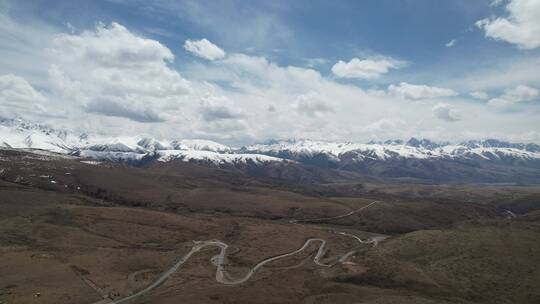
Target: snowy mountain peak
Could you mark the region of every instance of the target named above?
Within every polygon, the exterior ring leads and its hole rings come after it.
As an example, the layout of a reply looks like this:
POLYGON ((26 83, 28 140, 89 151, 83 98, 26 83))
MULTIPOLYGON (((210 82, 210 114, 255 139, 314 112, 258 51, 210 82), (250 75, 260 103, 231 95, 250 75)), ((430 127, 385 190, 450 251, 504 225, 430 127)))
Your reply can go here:
POLYGON ((233 150, 229 147, 213 141, 208 140, 196 139, 185 139, 178 141, 172 141, 171 146, 176 150, 188 150, 207 151, 225 153, 229 153, 233 150))
POLYGON ((135 136, 120 136, 116 137, 78 134, 65 130, 58 130, 39 124, 33 124, 20 120, 0 118, 0 146, 11 148, 39 149, 91 158, 119 161, 138 161, 151 158, 163 161, 176 160, 206 162, 215 164, 232 163, 263 163, 271 161, 281 161, 285 159, 313 164, 356 164, 366 162, 406 159, 432 160, 436 159, 449 160, 507 161, 520 160, 540 160, 540 145, 533 144, 510 143, 493 139, 466 142, 457 144, 437 143, 427 139, 412 138, 405 142, 401 140, 391 140, 383 142, 358 143, 344 142, 329 142, 304 139, 271 141, 235 149, 210 140, 194 139, 172 140, 159 140, 151 137, 135 136))
POLYGON ((298 160, 323 155, 331 160, 340 161, 344 159, 348 161, 383 160, 401 158, 432 159, 473 159, 498 160, 511 158, 520 159, 540 159, 540 150, 537 144, 513 144, 495 140, 471 141, 457 144, 445 143, 436 143, 426 139, 412 138, 406 142, 397 140, 382 142, 371 142, 366 144, 326 142, 306 140, 288 141, 276 141, 269 144, 259 144, 243 147, 242 151, 246 153, 258 153, 298 160))

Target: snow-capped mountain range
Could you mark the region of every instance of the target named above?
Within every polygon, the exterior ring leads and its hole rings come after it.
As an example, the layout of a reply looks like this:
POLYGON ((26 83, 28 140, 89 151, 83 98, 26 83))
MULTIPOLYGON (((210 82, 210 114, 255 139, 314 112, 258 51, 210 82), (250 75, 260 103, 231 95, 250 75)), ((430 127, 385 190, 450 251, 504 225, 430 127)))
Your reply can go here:
POLYGON ((306 140, 296 140, 274 141, 237 148, 229 147, 212 141, 195 139, 171 140, 159 140, 147 137, 113 137, 79 134, 66 130, 59 130, 38 124, 29 123, 21 120, 0 119, 0 147, 22 149, 38 149, 100 160, 137 162, 157 160, 163 162, 177 160, 208 163, 219 166, 226 164, 262 164, 274 162, 294 162, 328 168, 350 168, 375 162, 386 162, 398 160, 430 160, 503 162, 510 163, 518 161, 540 161, 540 146, 536 144, 515 144, 494 140, 470 141, 458 144, 444 143, 437 143, 424 139, 420 140, 413 138, 405 142, 397 140, 383 142, 357 143, 343 143, 306 140))
POLYGON ((43 125, 29 123, 21 120, 5 119, 0 119, 0 147, 20 149, 40 149, 62 154, 67 154, 100 160, 119 161, 134 163, 149 159, 165 162, 174 160, 178 160, 211 163, 215 165, 245 163, 249 162, 254 163, 280 162, 285 160, 260 154, 237 153, 231 148, 213 141, 194 139, 172 140, 157 140, 153 138, 137 136, 129 137, 114 137, 91 135, 85 133, 79 134, 66 130, 58 130, 43 125))
POLYGON ((256 153, 297 160, 319 156, 326 156, 329 161, 340 162, 346 161, 350 162, 381 161, 398 158, 405 159, 481 159, 486 160, 523 159, 540 159, 540 146, 536 144, 514 144, 491 139, 480 141, 470 141, 458 144, 442 143, 437 143, 424 139, 420 140, 412 138, 406 142, 399 140, 380 142, 372 142, 367 144, 326 142, 306 140, 288 141, 282 141, 253 145, 239 149, 243 152, 256 153))

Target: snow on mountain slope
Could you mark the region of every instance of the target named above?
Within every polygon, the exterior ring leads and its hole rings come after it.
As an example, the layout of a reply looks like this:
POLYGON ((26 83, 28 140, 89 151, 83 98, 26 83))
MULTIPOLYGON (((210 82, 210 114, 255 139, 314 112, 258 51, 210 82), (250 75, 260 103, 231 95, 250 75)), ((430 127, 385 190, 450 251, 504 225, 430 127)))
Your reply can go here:
POLYGON ((345 143, 303 140, 276 141, 265 144, 258 144, 236 149, 208 140, 193 139, 173 140, 159 140, 151 137, 135 136, 123 136, 117 137, 80 134, 65 130, 58 130, 43 125, 30 123, 20 120, 0 118, 0 147, 14 148, 37 149, 101 160, 136 162, 146 159, 156 159, 160 161, 183 160, 221 164, 230 163, 239 164, 248 162, 258 164, 286 159, 313 164, 325 163, 345 164, 402 159, 432 160, 436 159, 449 160, 484 160, 489 161, 540 160, 540 146, 533 144, 515 144, 496 140, 472 141, 457 144, 437 143, 424 139, 413 138, 406 142, 399 140, 364 143, 345 143))
POLYGON ((100 160, 136 163, 146 158, 152 159, 156 158, 162 162, 175 160, 188 161, 194 161, 216 165, 235 164, 262 164, 270 162, 280 162, 285 160, 279 158, 258 154, 237 154, 229 147, 212 141, 196 139, 171 140, 158 140, 150 137, 132 136, 115 137, 90 135, 86 134, 78 135, 69 131, 57 130, 38 124, 32 124, 19 120, 4 119, 0 118, 0 147, 26 149, 36 149, 100 160))
POLYGON ((366 160, 385 160, 397 158, 432 159, 474 159, 497 160, 506 158, 527 159, 540 159, 540 150, 536 144, 525 145, 521 144, 512 144, 494 140, 471 142, 459 144, 438 144, 425 140, 420 141, 413 138, 406 143, 399 141, 391 141, 383 143, 370 143, 366 144, 325 142, 308 140, 288 141, 281 141, 268 144, 258 144, 242 148, 241 152, 256 153, 294 159, 309 158, 324 155, 331 161, 338 162, 345 158, 360 162, 366 160))
POLYGON ((0 146, 14 148, 21 148, 40 149, 60 153, 65 153, 69 151, 73 145, 79 145, 84 141, 81 137, 76 136, 69 132, 62 130, 55 130, 45 126, 37 124, 30 124, 20 120, 13 120, 0 118, 0 146))
POLYGON ((196 150, 164 150, 157 152, 158 157, 158 161, 165 162, 174 160, 193 161, 200 161, 210 163, 215 165, 232 164, 247 164, 245 163, 262 164, 272 162, 280 162, 284 159, 258 154, 229 154, 210 151, 196 150))
POLYGON ((185 140, 175 141, 171 142, 171 147, 175 150, 186 150, 207 151, 223 153, 230 153, 233 151, 230 147, 211 141, 207 140, 195 139, 183 139, 185 140))
POLYGON ((73 147, 74 150, 85 150, 105 152, 124 152, 143 153, 149 151, 144 147, 139 145, 141 139, 137 137, 90 137, 88 140, 88 144, 73 147))
POLYGON ((135 163, 142 160, 147 154, 127 151, 101 151, 85 150, 81 150, 74 153, 74 155, 84 158, 89 158, 99 160, 105 160, 115 162, 122 162, 135 163))
POLYGON ((412 158, 425 158, 428 156, 423 151, 417 148, 404 145, 361 144, 355 143, 346 143, 326 142, 306 140, 298 141, 282 141, 274 144, 266 145, 262 144, 245 147, 243 151, 249 151, 253 153, 274 154, 286 153, 295 156, 312 157, 319 154, 324 154, 339 162, 339 157, 344 154, 353 151, 358 152, 359 159, 375 159, 384 160, 398 155, 403 157, 412 158))

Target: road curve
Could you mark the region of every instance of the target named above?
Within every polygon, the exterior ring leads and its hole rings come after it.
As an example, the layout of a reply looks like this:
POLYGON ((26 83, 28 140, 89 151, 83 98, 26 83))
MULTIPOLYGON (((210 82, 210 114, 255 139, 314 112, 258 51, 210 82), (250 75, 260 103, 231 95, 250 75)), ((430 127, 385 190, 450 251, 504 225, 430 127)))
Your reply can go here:
POLYGON ((310 219, 294 219, 289 221, 290 223, 311 222, 317 222, 331 220, 343 218, 350 216, 363 210, 377 203, 377 201, 374 201, 369 204, 358 209, 349 212, 345 214, 331 217, 327 217, 310 219))
POLYGON ((211 262, 216 266, 216 273, 215 278, 217 282, 228 285, 242 284, 251 278, 254 273, 266 264, 281 259, 298 254, 306 249, 311 243, 320 243, 313 260, 316 265, 323 267, 330 267, 342 261, 354 252, 348 252, 343 255, 336 258, 336 262, 332 263, 325 263, 321 261, 326 251, 326 240, 319 238, 311 238, 306 240, 302 246, 296 250, 283 254, 265 259, 257 264, 249 270, 247 274, 240 278, 232 279, 224 268, 226 257, 226 251, 229 246, 225 243, 219 240, 205 241, 194 241, 194 245, 191 250, 176 262, 173 266, 163 273, 151 284, 145 288, 129 296, 119 299, 110 301, 109 304, 118 304, 127 302, 143 295, 158 287, 168 279, 172 274, 176 272, 181 265, 188 261, 192 255, 206 247, 216 247, 220 249, 219 254, 211 258, 211 262))
MULTIPOLYGON (((349 257, 357 251, 350 251, 334 258, 335 262, 331 263, 325 263, 321 261, 326 251, 326 240, 319 238, 308 238, 301 247, 293 251, 280 255, 267 258, 258 263, 247 272, 242 278, 232 279, 225 269, 227 251, 229 245, 219 240, 199 241, 195 241, 190 251, 179 259, 172 267, 165 271, 152 283, 143 289, 131 295, 118 299, 107 302, 101 300, 92 304, 118 304, 127 302, 144 295, 163 284, 169 277, 177 271, 180 266, 188 261, 192 255, 208 247, 215 247, 219 249, 219 253, 211 258, 211 262, 216 266, 216 271, 215 278, 217 282, 227 285, 234 285, 241 284, 249 280, 253 275, 257 271, 266 264, 288 257, 293 256, 305 250, 311 243, 320 243, 313 260, 315 264, 321 267, 329 267, 343 262, 349 257)), ((343 218, 354 214, 378 202, 375 201, 367 205, 346 214, 331 217, 299 220, 291 220, 290 223, 296 224, 302 222, 308 222, 329 220, 343 218)), ((375 247, 381 239, 386 237, 377 237, 371 238, 365 241, 354 235, 349 233, 337 231, 331 231, 338 234, 354 238, 361 244, 368 244, 373 243, 375 247)))

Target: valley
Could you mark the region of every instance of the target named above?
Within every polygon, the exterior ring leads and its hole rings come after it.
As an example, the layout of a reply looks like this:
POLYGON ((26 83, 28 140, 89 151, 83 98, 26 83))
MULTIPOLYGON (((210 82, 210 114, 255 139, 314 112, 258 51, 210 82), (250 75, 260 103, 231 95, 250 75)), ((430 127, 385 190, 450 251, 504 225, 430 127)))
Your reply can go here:
POLYGON ((295 182, 245 171, 176 161, 136 167, 116 162, 96 162, 60 154, 4 149, 1 154, 0 215, 0 271, 5 274, 0 279, 0 302, 9 303, 175 303, 182 300, 191 303, 455 303, 535 303, 539 298, 537 285, 540 280, 537 257, 540 252, 539 188, 535 186, 495 185, 467 185, 403 183, 396 180, 356 182, 295 182), (465 283, 477 288, 463 288, 465 283))

